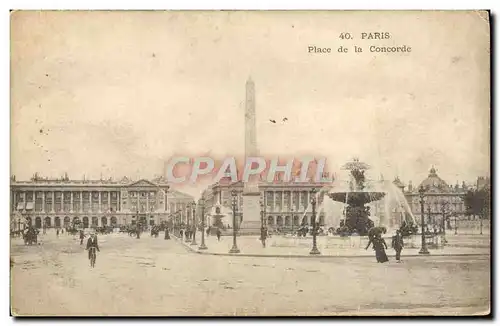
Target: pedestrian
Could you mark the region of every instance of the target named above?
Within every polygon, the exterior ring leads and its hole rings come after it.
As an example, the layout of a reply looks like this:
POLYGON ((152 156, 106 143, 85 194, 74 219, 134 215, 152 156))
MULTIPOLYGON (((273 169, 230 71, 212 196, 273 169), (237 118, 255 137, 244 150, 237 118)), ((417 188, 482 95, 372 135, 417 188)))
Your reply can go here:
POLYGON ((184 231, 182 228, 180 231, 180 239, 182 240, 184 235, 184 231))
POLYGON ((370 244, 373 244, 373 248, 375 252, 376 259, 378 263, 384 263, 388 261, 388 258, 386 252, 385 254, 385 249, 387 249, 387 245, 381 235, 377 235, 372 239, 370 239, 368 244, 366 248, 364 249, 366 250, 369 248, 370 244))
POLYGON ((221 232, 220 228, 218 228, 216 233, 218 241, 220 241, 221 237, 221 232))
POLYGON ((164 238, 165 240, 170 239, 169 233, 169 229, 167 228, 165 228, 165 237, 164 238))
POLYGON ((210 235, 211 227, 212 226, 209 226, 206 231, 206 236, 208 237, 210 235))
POLYGON ((59 229, 56 229, 56 236, 59 237, 59 229))
POLYGON ((261 229, 261 239, 263 248, 266 248, 266 244, 267 232, 266 228, 263 226, 261 229))
POLYGON ((392 238, 392 247, 395 249, 396 253, 396 260, 399 264, 401 261, 400 256, 401 258, 401 252, 404 246, 404 244, 401 232, 400 230, 397 230, 395 235, 392 238))
POLYGON ((84 233, 83 230, 80 230, 80 245, 83 245, 83 241, 85 236, 84 237, 84 233))

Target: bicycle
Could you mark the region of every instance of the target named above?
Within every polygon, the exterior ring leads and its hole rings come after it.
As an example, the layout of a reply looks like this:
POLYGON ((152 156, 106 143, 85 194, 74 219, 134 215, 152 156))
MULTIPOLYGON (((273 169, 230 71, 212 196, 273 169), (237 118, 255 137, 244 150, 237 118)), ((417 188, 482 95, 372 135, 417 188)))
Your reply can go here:
POLYGON ((89 255, 90 265, 93 269, 95 267, 96 257, 96 247, 90 247, 89 250, 89 255))

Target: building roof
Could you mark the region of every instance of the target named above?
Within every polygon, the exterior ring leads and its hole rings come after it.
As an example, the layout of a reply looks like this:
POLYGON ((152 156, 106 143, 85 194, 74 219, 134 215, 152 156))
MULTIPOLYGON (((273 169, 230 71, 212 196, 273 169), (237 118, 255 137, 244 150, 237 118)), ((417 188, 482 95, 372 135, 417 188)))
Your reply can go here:
POLYGON ((437 175, 437 170, 433 167, 432 167, 427 178, 421 182, 419 188, 422 187, 428 192, 441 193, 447 193, 451 192, 450 189, 449 185, 437 175))
POLYGON ((73 180, 62 178, 58 179, 42 178, 33 178, 28 181, 23 181, 11 179, 11 185, 14 186, 74 186, 122 186, 127 187, 132 186, 148 186, 167 187, 168 185, 163 179, 159 178, 150 181, 145 179, 133 180, 125 176, 119 180, 114 180, 111 178, 107 179, 89 180, 90 179, 73 180))
POLYGON ((172 189, 170 189, 167 194, 168 198, 171 199, 173 198, 178 199, 194 200, 194 197, 188 194, 172 189))

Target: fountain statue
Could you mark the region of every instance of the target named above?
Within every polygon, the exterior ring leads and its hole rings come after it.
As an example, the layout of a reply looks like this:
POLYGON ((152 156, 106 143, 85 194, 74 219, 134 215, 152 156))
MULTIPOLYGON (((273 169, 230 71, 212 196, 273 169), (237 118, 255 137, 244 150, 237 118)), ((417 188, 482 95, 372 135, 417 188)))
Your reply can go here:
POLYGON ((334 201, 346 204, 345 211, 345 218, 341 225, 341 233, 348 235, 354 234, 363 235, 367 235, 369 230, 374 227, 374 222, 369 218, 370 214, 370 208, 367 204, 382 199, 386 193, 381 191, 370 191, 365 188, 365 170, 371 168, 366 164, 360 161, 356 158, 351 162, 349 162, 342 167, 345 170, 349 170, 351 178, 348 191, 334 191, 327 194, 334 201))

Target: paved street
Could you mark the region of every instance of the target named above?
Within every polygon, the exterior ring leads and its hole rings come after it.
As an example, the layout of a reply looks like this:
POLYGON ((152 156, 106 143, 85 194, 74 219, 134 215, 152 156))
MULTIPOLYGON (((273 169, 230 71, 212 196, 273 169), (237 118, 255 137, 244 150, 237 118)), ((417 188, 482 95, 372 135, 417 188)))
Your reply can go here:
POLYGON ((321 315, 344 314, 466 314, 487 312, 490 300, 490 272, 489 257, 410 257, 400 264, 392 261, 386 264, 378 264, 371 259, 361 258, 316 258, 312 259, 232 257, 192 254, 176 240, 163 240, 163 233, 155 240, 145 233, 140 240, 124 235, 99 236, 101 251, 98 256, 95 270, 89 267, 86 252, 76 239, 65 234, 58 238, 52 233, 45 236, 41 246, 25 247, 20 239, 13 239, 11 253, 14 263, 12 270, 12 309, 18 315, 152 315, 167 316, 190 315, 321 315))

